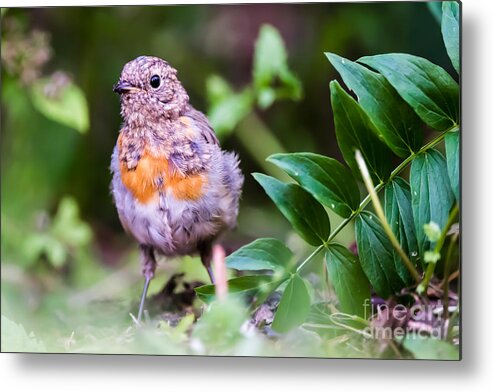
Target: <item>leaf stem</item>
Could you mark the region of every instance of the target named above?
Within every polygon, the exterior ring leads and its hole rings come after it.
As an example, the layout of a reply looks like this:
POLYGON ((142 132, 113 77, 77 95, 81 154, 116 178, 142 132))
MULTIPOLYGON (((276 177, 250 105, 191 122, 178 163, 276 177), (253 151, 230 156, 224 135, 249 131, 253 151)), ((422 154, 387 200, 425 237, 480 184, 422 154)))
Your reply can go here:
MULTIPOLYGON (((433 253, 440 253, 446 238, 448 232, 450 228, 454 222, 459 210, 458 204, 455 205, 450 214, 447 222, 434 248, 433 253)), ((436 262, 429 262, 424 277, 422 281, 416 289, 418 293, 426 292, 430 281, 435 269, 436 262)))
POLYGON ((401 258, 404 264, 417 283, 420 281, 421 277, 414 265, 402 248, 400 244, 387 221, 386 217, 374 186, 369 172, 363 157, 360 151, 356 149, 355 157, 362 175, 363 180, 371 198, 377 215, 387 236, 390 240, 392 245, 401 258))
MULTIPOLYGON (((386 182, 382 182, 376 185, 374 188, 375 193, 378 193, 387 183, 391 181, 403 171, 416 157, 418 155, 425 152, 429 149, 434 147, 440 143, 448 133, 458 131, 459 125, 455 125, 442 133, 419 149, 419 151, 410 155, 393 170, 386 182)), ((361 202, 357 210, 352 212, 352 214, 341 222, 337 228, 333 230, 328 239, 323 244, 319 246, 297 267, 296 272, 299 272, 306 265, 332 241, 342 229, 356 217, 367 206, 371 199, 371 195, 369 193, 361 202)))

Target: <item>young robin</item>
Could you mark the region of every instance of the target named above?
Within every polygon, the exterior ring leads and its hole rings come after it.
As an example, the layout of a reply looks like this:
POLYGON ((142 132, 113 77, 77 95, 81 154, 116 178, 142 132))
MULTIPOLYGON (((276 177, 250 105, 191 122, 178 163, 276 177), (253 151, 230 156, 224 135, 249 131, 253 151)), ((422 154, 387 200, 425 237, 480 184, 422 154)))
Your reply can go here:
POLYGON ((111 189, 122 226, 140 243, 142 270, 145 280, 137 319, 140 321, 149 284, 154 275, 156 266, 155 256, 156 252, 168 257, 198 253, 213 283, 214 279, 211 267, 212 243, 220 234, 236 225, 243 178, 236 153, 222 151, 219 142, 205 115, 190 105, 188 95, 177 77, 177 71, 165 61, 156 57, 140 56, 124 66, 119 80, 113 88, 120 95, 123 123, 111 160, 112 181, 111 189))

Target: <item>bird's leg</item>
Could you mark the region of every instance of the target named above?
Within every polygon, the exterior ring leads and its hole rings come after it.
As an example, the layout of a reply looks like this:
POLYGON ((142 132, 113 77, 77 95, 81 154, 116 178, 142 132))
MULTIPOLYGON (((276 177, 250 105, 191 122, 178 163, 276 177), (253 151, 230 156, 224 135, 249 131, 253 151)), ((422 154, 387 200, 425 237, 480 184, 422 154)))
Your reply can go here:
POLYGON ((153 248, 147 245, 140 245, 141 255, 142 273, 145 279, 145 281, 140 303, 137 320, 138 324, 140 324, 144 307, 146 297, 150 281, 154 276, 155 271, 156 267, 156 262, 153 248))
POLYGON ((199 248, 199 250, 202 263, 206 269, 210 278, 212 284, 215 284, 215 281, 213 271, 211 266, 212 254, 212 245, 210 242, 204 243, 206 242, 199 244, 198 250, 199 248))

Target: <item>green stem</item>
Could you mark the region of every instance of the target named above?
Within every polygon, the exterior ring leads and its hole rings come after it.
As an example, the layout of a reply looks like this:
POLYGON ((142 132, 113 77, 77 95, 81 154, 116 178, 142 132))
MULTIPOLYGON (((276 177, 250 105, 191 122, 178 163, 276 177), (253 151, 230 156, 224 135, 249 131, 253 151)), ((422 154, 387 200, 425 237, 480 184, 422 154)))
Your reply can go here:
MULTIPOLYGON (((439 144, 449 132, 457 131, 459 127, 455 124, 454 126, 440 134, 440 135, 422 147, 421 147, 419 151, 410 155, 392 171, 387 181, 377 184, 374 188, 374 190, 377 194, 387 183, 391 181, 397 176, 414 160, 416 156, 423 153, 439 144)), ((297 273, 306 265, 331 242, 341 230, 357 216, 367 206, 371 199, 371 195, 369 193, 363 200, 356 211, 353 211, 351 215, 342 221, 338 227, 332 232, 326 242, 319 246, 300 264, 296 270, 297 273)))
MULTIPOLYGON (((447 222, 444 228, 441 233, 440 237, 437 242, 433 251, 435 253, 440 253, 446 238, 448 232, 450 228, 454 222, 459 210, 458 204, 456 204, 452 210, 450 214, 447 222)), ((435 269, 437 262, 430 262, 427 266, 424 278, 417 288, 418 293, 426 292, 430 281, 435 269)))
POLYGON ((401 258, 404 264, 418 284, 420 280, 420 275, 411 261, 400 245, 387 220, 378 196, 376 192, 369 172, 363 157, 360 151, 356 149, 355 157, 359 167, 362 177, 373 203, 375 211, 387 236, 391 242, 392 245, 401 258))

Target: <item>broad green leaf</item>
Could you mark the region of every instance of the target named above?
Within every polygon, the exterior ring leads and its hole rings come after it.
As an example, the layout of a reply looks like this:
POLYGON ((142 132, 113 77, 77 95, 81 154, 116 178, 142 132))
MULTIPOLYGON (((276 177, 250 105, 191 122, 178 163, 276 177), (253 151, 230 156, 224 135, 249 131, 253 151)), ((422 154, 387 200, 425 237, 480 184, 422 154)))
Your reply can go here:
POLYGON ((460 198, 459 191, 460 167, 459 169, 460 157, 460 150, 459 152, 460 139, 459 130, 454 132, 449 132, 445 137, 446 156, 447 162, 447 166, 450 183, 457 202, 460 198))
POLYGON ((226 262, 227 267, 239 270, 277 270, 284 269, 293 257, 291 250, 278 240, 273 238, 260 238, 242 247, 227 257, 226 262))
POLYGON ((345 160, 354 173, 359 173, 359 169, 355 159, 355 149, 360 150, 370 171, 376 178, 378 182, 383 181, 388 178, 392 169, 391 163, 393 155, 390 149, 379 139, 377 130, 366 113, 356 101, 345 91, 342 88, 338 82, 334 80, 330 83, 332 110, 333 108, 336 134, 338 144, 345 160))
POLYGON ((424 229, 424 225, 434 221, 442 231, 447 221, 454 199, 447 171, 447 165, 445 160, 441 153, 433 149, 417 156, 412 162, 410 176, 410 183, 413 213, 417 238, 421 256, 423 257, 425 251, 429 250, 433 247, 426 235, 424 229))
POLYGON ((306 190, 312 194, 319 202, 330 208, 343 217, 347 217, 359 207, 360 199, 359 189, 355 180, 351 172, 335 159, 312 153, 293 153, 289 154, 275 154, 270 156, 268 160, 284 170, 306 190))
POLYGON ((264 189, 267 194, 274 202, 278 208, 302 238, 311 245, 318 246, 326 241, 330 233, 330 222, 327 214, 324 208, 307 192, 297 184, 288 183, 284 183, 272 177, 258 173, 252 173, 253 177, 257 180, 264 189))
POLYGON ((449 74, 442 68, 423 58, 407 54, 397 53, 363 57, 358 61, 367 65, 380 72, 397 91, 401 96, 416 112, 421 119, 431 127, 441 131, 447 130, 459 122, 459 87, 449 74))
POLYGON ((282 296, 272 324, 272 329, 281 333, 287 332, 292 329, 302 324, 306 319, 310 310, 310 296, 305 282, 298 274, 294 274, 289 280, 282 296))
MULTIPOLYGON (((228 295, 233 296, 253 296, 265 290, 268 290, 271 285, 275 284, 271 276, 265 275, 249 275, 228 280, 228 295)), ((215 285, 210 284, 198 287, 194 290, 199 298, 206 303, 212 302, 215 298, 215 285)))
POLYGON ((448 55, 457 73, 461 72, 460 71, 460 19, 459 15, 460 9, 459 3, 455 1, 446 1, 442 3, 442 14, 441 29, 444 42, 448 55))
POLYGON ((356 238, 358 249, 358 254, 362 268, 373 287, 376 293, 384 299, 406 287, 406 283, 402 279, 398 271, 404 267, 402 260, 397 260, 394 258, 392 245, 378 219, 374 214, 367 212, 363 212, 356 217, 355 228, 356 238))
POLYGON ((412 152, 418 151, 422 144, 423 135, 420 126, 421 122, 415 113, 383 76, 361 65, 331 53, 326 53, 327 58, 340 74, 348 88, 356 93, 360 105, 366 112, 373 122, 379 135, 397 156, 406 157, 412 152))
POLYGON ((448 342, 431 337, 423 337, 418 334, 408 334, 404 339, 403 344, 404 348, 411 352, 415 359, 442 360, 459 360, 460 356, 458 348, 448 342))
POLYGON ((67 85, 58 87, 59 90, 51 95, 47 93, 54 81, 49 78, 37 80, 32 89, 32 99, 34 107, 40 112, 48 118, 52 120, 72 128, 84 134, 89 128, 89 111, 87 102, 83 91, 73 83, 68 83, 67 85))
MULTIPOLYGON (((411 200, 410 186, 405 180, 400 177, 396 177, 391 182, 386 185, 385 189, 384 202, 385 216, 392 230, 404 251, 414 263, 417 258, 418 254, 418 246, 414 224, 411 200)), ((400 276, 406 284, 410 284, 414 281, 408 270, 401 261, 402 259, 396 251, 392 249, 396 266, 401 267, 397 269, 400 276)))
POLYGON ((28 334, 22 325, 16 323, 2 314, 1 319, 2 330, 1 331, 1 352, 45 352, 46 349, 43 343, 37 339, 32 333, 28 334))
POLYGON ((261 28, 255 47, 253 70, 253 77, 255 89, 257 93, 257 99, 260 107, 265 109, 273 103, 276 98, 288 98, 298 100, 301 96, 302 90, 301 83, 293 73, 289 70, 287 62, 287 55, 284 43, 281 36, 276 28, 265 23, 261 28))
POLYGON ((370 312, 365 310, 370 304, 371 293, 370 292, 370 284, 363 271, 357 257, 351 252, 343 246, 339 244, 330 244, 326 252, 325 259, 328 273, 328 277, 334 288, 338 297, 341 311, 345 313, 366 317, 370 316, 370 312))

